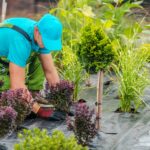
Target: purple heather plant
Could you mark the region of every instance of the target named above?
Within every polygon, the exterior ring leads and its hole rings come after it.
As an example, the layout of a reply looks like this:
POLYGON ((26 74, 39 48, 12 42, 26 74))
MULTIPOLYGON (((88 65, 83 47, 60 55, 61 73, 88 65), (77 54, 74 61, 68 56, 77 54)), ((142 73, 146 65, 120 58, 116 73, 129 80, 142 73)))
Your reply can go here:
POLYGON ((13 108, 17 113, 18 114, 16 120, 16 124, 19 125, 23 122, 25 118, 31 111, 31 103, 28 102, 24 96, 24 94, 27 92, 23 90, 25 89, 17 89, 15 90, 9 90, 5 92, 2 93, 0 101, 0 106, 9 106, 13 108))
POLYGON ((68 117, 67 120, 67 125, 69 130, 73 131, 78 141, 78 143, 84 145, 82 146, 88 145, 92 138, 97 134, 97 130, 95 126, 94 113, 94 109, 92 110, 90 110, 88 106, 84 103, 80 103, 82 104, 77 104, 75 110, 75 114, 74 119, 71 119, 71 117, 68 117))
POLYGON ((73 96, 74 87, 73 83, 69 83, 71 82, 65 80, 61 80, 60 83, 57 83, 56 86, 49 86, 47 82, 45 85, 45 96, 48 101, 54 105, 57 110, 68 112, 71 104, 72 104, 72 100, 73 96))
POLYGON ((17 115, 17 113, 12 107, 8 106, 9 107, 5 106, 4 107, 0 107, 0 137, 1 137, 8 133, 9 131, 14 129, 15 127, 15 123, 17 115))

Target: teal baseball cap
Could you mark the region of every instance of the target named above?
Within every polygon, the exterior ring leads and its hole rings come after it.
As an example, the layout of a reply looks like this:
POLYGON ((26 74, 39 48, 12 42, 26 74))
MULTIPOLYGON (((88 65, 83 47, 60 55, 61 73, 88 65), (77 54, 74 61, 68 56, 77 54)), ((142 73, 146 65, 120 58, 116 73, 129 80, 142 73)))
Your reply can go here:
POLYGON ((59 19, 56 17, 50 14, 46 14, 37 22, 37 26, 41 35, 43 44, 45 48, 51 51, 54 50, 54 51, 61 50, 62 48, 62 28, 63 28, 61 23, 59 19))

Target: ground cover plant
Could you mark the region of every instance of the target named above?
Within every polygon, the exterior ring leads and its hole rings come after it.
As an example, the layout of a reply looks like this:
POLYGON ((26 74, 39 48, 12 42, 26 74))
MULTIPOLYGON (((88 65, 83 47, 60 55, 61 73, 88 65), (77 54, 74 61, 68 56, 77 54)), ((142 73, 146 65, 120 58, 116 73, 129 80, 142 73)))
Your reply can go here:
POLYGON ((24 130, 22 134, 19 134, 20 142, 21 143, 15 144, 14 149, 15 150, 87 150, 87 148, 77 144, 77 142, 74 136, 65 137, 65 136, 62 131, 57 130, 53 131, 52 135, 50 136, 48 135, 47 130, 41 130, 37 128, 32 129, 34 130, 24 130))
POLYGON ((31 103, 27 102, 27 101, 26 97, 24 97, 26 93, 27 92, 22 89, 17 89, 15 90, 9 90, 2 93, 0 101, 0 106, 9 106, 13 108, 17 113, 16 124, 18 127, 22 122, 23 124, 23 122, 26 117, 31 111, 31 103))
POLYGON ((88 106, 86 104, 82 103, 77 105, 76 104, 75 113, 74 119, 71 119, 69 116, 67 119, 67 123, 68 129, 74 132, 75 136, 77 139, 79 144, 85 145, 84 146, 89 144, 90 141, 91 143, 92 137, 93 139, 96 134, 97 134, 97 130, 95 126, 95 121, 97 120, 94 120, 94 110, 90 110, 88 106))
POLYGON ((2 137, 11 131, 13 131, 15 129, 16 125, 15 125, 17 114, 16 112, 12 107, 8 106, 0 106, 0 137, 2 137))
POLYGON ((45 88, 45 98, 52 104, 53 104, 56 109, 62 111, 69 112, 69 110, 73 100, 73 97, 74 85, 68 81, 64 80, 61 80, 60 83, 56 84, 56 86, 49 86, 48 83, 46 83, 45 88))

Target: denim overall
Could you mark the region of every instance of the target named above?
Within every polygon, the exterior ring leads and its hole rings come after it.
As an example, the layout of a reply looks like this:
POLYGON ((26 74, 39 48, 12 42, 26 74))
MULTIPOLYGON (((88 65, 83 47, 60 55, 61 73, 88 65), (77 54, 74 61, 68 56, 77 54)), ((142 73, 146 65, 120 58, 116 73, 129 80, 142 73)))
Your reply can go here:
MULTIPOLYGON (((43 87, 44 75, 41 64, 38 58, 39 53, 32 53, 27 62, 26 69, 25 67, 26 75, 26 84, 29 90, 34 91, 41 90, 43 87)), ((3 57, 0 56, 0 92, 7 90, 10 88, 9 68, 9 63, 7 59, 3 57)), ((24 36, 30 43, 31 41, 31 40, 29 36, 25 31, 18 27, 14 25, 10 24, 0 24, 0 28, 9 28, 14 30, 18 32, 24 36)))

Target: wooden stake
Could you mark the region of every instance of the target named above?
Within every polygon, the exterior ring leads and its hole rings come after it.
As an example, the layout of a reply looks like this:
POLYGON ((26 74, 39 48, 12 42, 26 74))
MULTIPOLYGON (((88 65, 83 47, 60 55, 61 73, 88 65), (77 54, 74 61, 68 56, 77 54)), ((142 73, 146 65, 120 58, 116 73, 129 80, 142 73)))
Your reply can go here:
POLYGON ((103 73, 104 75, 103 71, 99 71, 98 73, 98 77, 97 90, 97 96, 96 109, 97 107, 96 112, 96 129, 100 130, 101 128, 101 123, 100 120, 101 122, 102 112, 102 103, 103 89, 103 75, 104 77, 103 73))

